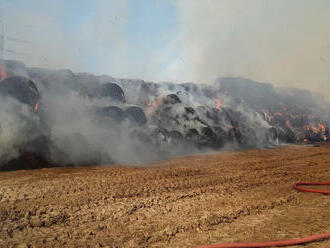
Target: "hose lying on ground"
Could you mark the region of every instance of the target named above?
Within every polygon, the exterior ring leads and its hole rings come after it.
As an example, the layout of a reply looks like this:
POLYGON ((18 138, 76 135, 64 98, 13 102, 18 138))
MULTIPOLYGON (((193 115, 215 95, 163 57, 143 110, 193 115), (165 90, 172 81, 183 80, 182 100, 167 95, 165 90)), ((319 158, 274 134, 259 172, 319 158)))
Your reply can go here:
MULTIPOLYGON (((240 243, 228 243, 208 245, 196 247, 194 248, 255 248, 278 247, 283 247, 287 246, 298 245, 307 243, 317 241, 328 238, 330 238, 330 231, 325 233, 310 236, 303 238, 279 241, 262 242, 240 243)), ((326 191, 318 190, 308 188, 298 187, 301 185, 330 185, 330 182, 298 182, 292 187, 295 189, 299 191, 317 193, 329 195, 330 191, 326 191)))

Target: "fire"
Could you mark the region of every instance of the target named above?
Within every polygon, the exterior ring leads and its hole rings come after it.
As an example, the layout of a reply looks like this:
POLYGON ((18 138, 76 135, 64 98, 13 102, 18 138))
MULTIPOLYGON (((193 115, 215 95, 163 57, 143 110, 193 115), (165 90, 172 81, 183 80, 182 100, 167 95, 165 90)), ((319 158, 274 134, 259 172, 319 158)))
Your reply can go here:
POLYGON ((217 98, 216 101, 216 108, 219 109, 221 108, 222 104, 221 100, 219 99, 221 98, 217 98))
POLYGON ((286 120, 286 126, 290 128, 291 128, 291 124, 290 120, 286 120))
POLYGON ((313 131, 314 134, 322 134, 322 138, 325 142, 328 138, 325 134, 326 130, 326 126, 324 124, 320 123, 319 122, 318 127, 316 127, 313 125, 308 125, 304 126, 304 129, 307 131, 313 131))
POLYGON ((146 104, 147 109, 146 110, 146 115, 149 116, 154 112, 162 105, 163 101, 163 99, 162 98, 158 98, 154 101, 147 101, 146 104))
POLYGON ((284 115, 280 112, 276 112, 275 111, 274 116, 282 116, 284 115))
POLYGON ((39 103, 36 103, 34 107, 35 111, 38 111, 39 107, 39 103))
POLYGON ((312 129, 315 134, 317 134, 321 131, 319 129, 313 126, 312 125, 312 129))
POLYGON ((267 112, 263 112, 264 116, 264 119, 269 122, 272 121, 272 118, 267 112))
POLYGON ((321 123, 318 124, 320 130, 323 132, 327 131, 326 130, 326 126, 321 123))
POLYGON ((0 75, 1 79, 0 79, 1 81, 8 77, 8 75, 6 71, 6 68, 4 63, 0 62, 0 75))

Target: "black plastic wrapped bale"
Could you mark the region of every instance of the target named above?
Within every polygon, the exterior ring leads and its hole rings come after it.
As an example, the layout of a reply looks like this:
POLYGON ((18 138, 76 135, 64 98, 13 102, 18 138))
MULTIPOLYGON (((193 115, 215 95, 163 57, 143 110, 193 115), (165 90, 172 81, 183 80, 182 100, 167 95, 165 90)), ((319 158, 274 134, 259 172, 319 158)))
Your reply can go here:
POLYGON ((200 136, 200 135, 197 129, 193 128, 188 129, 185 133, 185 139, 190 143, 197 144, 199 142, 200 136))
POLYGON ((278 137, 279 141, 284 142, 286 142, 286 134, 284 129, 280 127, 277 127, 278 135, 278 137))
POLYGON ((178 131, 174 130, 170 131, 169 132, 169 140, 172 145, 177 145, 181 143, 182 143, 183 139, 183 135, 178 131))
POLYGON ((216 127, 213 127, 214 132, 215 132, 217 137, 216 142, 216 144, 215 144, 217 148, 219 148, 223 147, 227 137, 227 135, 225 131, 222 127, 218 126, 214 126, 216 127))
POLYGON ((308 140, 310 143, 312 141, 313 133, 313 131, 309 129, 310 130, 306 130, 304 134, 304 139, 308 140))
POLYGON ((218 125, 219 123, 219 118, 220 112, 218 109, 205 106, 198 106, 197 109, 198 116, 202 123, 206 123, 209 125, 218 125))
POLYGON ((227 139, 228 137, 228 142, 236 142, 240 144, 242 143, 242 133, 239 127, 238 128, 234 126, 233 126, 228 130, 227 139))
POLYGON ((116 101, 125 103, 126 101, 124 92, 120 86, 114 83, 108 83, 101 85, 99 89, 99 95, 102 97, 106 97, 116 101))
POLYGON ((285 127, 284 131, 285 133, 285 141, 289 143, 293 143, 297 142, 297 136, 295 132, 289 127, 285 127))
POLYGON ((329 129, 330 128, 326 127, 324 134, 326 138, 327 139, 324 141, 329 141, 330 137, 329 133, 329 129))
POLYGON ((125 116, 125 112, 120 108, 116 106, 108 106, 106 107, 102 107, 97 110, 97 113, 99 117, 103 120, 108 120, 112 122, 119 123, 121 123, 123 120, 125 116))
POLYGON ((311 140, 309 141, 314 142, 319 142, 323 141, 323 137, 321 136, 323 136, 321 132, 313 132, 311 136, 311 140))
POLYGON ((14 76, 4 79, 0 84, 0 94, 4 96, 8 96, 12 97, 16 99, 22 103, 30 105, 31 107, 35 107, 38 102, 40 97, 39 92, 34 82, 26 78, 19 76, 14 76))
POLYGON ((242 122, 242 119, 244 119, 241 113, 235 110, 231 109, 224 109, 226 117, 226 118, 231 125, 235 127, 239 127, 241 122, 242 122))
POLYGON ((131 123, 132 124, 144 125, 147 123, 147 119, 144 112, 140 107, 132 106, 130 107, 128 107, 125 111, 125 116, 131 123))
POLYGON ((164 101, 165 104, 181 104, 182 102, 179 97, 175 94, 171 94, 167 95, 164 101))
POLYGON ((247 126, 245 126, 240 128, 241 137, 238 141, 239 144, 246 148, 255 148, 258 144, 257 130, 258 129, 247 126))
POLYGON ((193 120, 195 116, 197 118, 195 115, 196 112, 194 108, 192 107, 184 107, 184 110, 183 117, 186 121, 189 120, 193 120))
POLYGON ((267 131, 266 136, 266 140, 268 143, 268 144, 272 145, 276 144, 276 140, 277 141, 279 137, 279 133, 277 128, 275 127, 270 127, 267 131))
POLYGON ((217 136, 215 132, 213 131, 211 127, 207 126, 208 127, 202 127, 201 130, 201 145, 204 146, 215 148, 217 147, 217 136))

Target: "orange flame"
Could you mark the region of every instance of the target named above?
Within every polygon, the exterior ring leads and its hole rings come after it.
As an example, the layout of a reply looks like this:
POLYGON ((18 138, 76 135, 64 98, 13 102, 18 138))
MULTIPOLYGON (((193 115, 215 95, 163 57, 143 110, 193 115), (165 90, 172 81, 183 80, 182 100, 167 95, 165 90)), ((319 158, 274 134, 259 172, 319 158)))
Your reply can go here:
POLYGON ((321 123, 318 124, 320 130, 323 132, 327 131, 326 130, 326 126, 321 123))
POLYGON ((304 129, 308 131, 311 130, 311 126, 310 125, 306 125, 305 124, 304 129))
POLYGON ((286 120, 286 126, 290 128, 291 128, 291 124, 290 120, 286 120))
POLYGON ((312 129, 315 134, 319 133, 321 131, 319 129, 313 126, 312 125, 312 129))
POLYGON ((326 130, 326 126, 320 123, 319 122, 318 127, 315 127, 313 124, 312 126, 308 125, 304 126, 304 129, 308 131, 311 131, 309 130, 313 131, 313 133, 317 134, 323 132, 323 134, 326 130))
POLYGON ((216 108, 219 109, 221 108, 222 104, 221 100, 219 99, 221 98, 217 98, 216 103, 216 108))
POLYGON ((156 111, 162 104, 163 103, 163 99, 161 98, 157 98, 156 100, 151 102, 152 101, 147 101, 146 104, 147 108, 146 111, 146 115, 148 116, 152 115, 152 113, 156 111))
POLYGON ((280 112, 276 112, 275 111, 274 116, 282 116, 284 115, 280 112))
POLYGON ((272 118, 267 112, 263 112, 264 116, 264 119, 269 122, 272 121, 272 118))
POLYGON ((37 111, 38 111, 39 107, 39 103, 36 103, 34 107, 34 110, 37 111))
POLYGON ((6 71, 6 68, 4 63, 0 62, 0 77, 1 77, 0 79, 1 81, 8 77, 8 75, 6 71))

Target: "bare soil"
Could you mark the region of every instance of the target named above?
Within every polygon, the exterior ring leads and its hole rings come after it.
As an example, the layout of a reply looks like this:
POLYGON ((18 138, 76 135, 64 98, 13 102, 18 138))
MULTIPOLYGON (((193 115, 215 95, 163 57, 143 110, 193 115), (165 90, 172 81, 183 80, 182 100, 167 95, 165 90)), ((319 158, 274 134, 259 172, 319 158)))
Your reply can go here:
MULTIPOLYGON (((191 247, 219 242, 262 241, 279 240, 300 237, 330 231, 330 196, 298 192, 291 188, 296 181, 330 181, 330 145, 322 145, 318 147, 312 146, 288 146, 265 150, 254 150, 177 158, 140 168, 129 166, 115 167, 111 166, 71 168, 58 168, 5 172, 0 172, 0 247, 164 247, 191 247)), ((303 247, 330 247, 330 239, 309 244, 303 247)))

